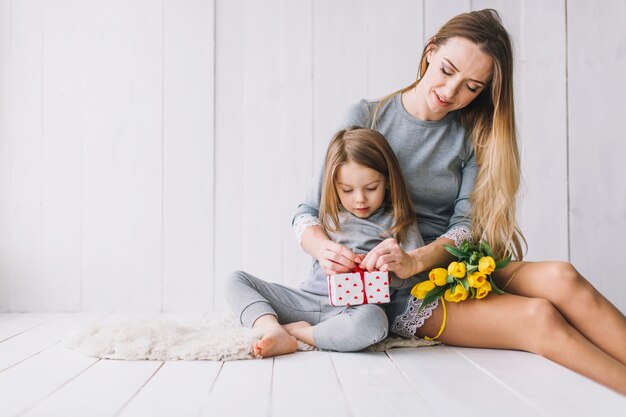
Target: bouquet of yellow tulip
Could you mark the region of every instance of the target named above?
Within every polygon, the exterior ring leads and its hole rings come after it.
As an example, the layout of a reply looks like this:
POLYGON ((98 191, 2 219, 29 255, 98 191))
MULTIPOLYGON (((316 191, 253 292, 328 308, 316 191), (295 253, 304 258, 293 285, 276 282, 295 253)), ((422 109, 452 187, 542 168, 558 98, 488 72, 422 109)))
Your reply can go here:
POLYGON ((471 246, 469 242, 464 241, 459 248, 447 245, 443 245, 448 252, 457 257, 458 261, 451 262, 447 268, 436 268, 430 271, 428 280, 415 285, 411 291, 412 296, 423 300, 420 306, 420 310, 433 301, 441 297, 450 302, 457 302, 464 301, 469 297, 479 299, 484 298, 492 291, 499 295, 505 293, 497 287, 491 276, 492 272, 507 265, 511 259, 511 254, 497 262, 489 243, 481 242, 478 247, 471 246))

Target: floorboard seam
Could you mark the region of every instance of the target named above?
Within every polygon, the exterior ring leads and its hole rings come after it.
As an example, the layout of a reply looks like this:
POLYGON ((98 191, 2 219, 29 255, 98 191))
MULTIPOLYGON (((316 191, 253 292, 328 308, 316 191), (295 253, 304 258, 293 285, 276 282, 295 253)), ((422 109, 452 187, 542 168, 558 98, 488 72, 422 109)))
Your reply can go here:
POLYGON ((455 352, 464 358, 474 366, 494 380, 515 396, 527 404, 533 409, 543 416, 548 417, 552 416, 547 411, 539 407, 529 399, 515 390, 505 382, 486 369, 481 366, 470 358, 462 353, 458 348, 452 348, 455 352))

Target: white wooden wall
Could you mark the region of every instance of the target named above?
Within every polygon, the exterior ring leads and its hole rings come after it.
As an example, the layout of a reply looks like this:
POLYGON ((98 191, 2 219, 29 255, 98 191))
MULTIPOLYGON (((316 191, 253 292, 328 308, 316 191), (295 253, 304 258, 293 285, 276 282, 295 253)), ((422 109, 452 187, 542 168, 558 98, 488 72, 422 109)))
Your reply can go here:
POLYGON ((523 158, 524 189, 520 196, 520 220, 529 244, 528 260, 569 259, 624 312, 626 308, 626 281, 620 273, 626 246, 626 171, 622 97, 626 96, 626 3, 622 1, 389 0, 0 0, 0 311, 78 310, 201 311, 226 308, 221 292, 228 273, 240 268, 269 280, 295 285, 307 275, 310 259, 299 249, 290 229, 291 216, 309 186, 331 136, 348 105, 362 97, 376 98, 413 81, 424 41, 447 19, 460 12, 489 7, 498 8, 514 40, 516 55, 516 101, 523 158))

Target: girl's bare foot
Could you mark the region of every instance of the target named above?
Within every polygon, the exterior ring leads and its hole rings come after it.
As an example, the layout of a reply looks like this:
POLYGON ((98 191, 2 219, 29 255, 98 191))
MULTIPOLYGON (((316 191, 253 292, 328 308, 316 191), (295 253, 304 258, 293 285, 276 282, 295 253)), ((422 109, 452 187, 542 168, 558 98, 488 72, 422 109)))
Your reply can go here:
POLYGON ((297 349, 297 341, 295 337, 288 334, 285 330, 281 329, 282 330, 273 330, 266 332, 258 342, 253 346, 253 356, 260 358, 264 358, 276 356, 295 352, 297 349))
POLYGON ((291 323, 282 326, 288 334, 303 342, 308 344, 312 346, 316 346, 313 337, 313 329, 311 324, 305 321, 300 321, 291 323))
POLYGON ((295 352, 297 349, 297 342, 296 338, 288 333, 278 322, 275 316, 269 315, 265 315, 256 320, 253 327, 261 333, 262 337, 253 347, 253 356, 257 358, 264 358, 276 356, 295 352))

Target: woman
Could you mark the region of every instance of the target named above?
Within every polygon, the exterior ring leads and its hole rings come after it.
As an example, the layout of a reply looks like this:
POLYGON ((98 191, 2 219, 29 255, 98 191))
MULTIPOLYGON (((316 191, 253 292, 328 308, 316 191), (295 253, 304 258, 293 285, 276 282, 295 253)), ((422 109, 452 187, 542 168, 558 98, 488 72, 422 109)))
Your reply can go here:
MULTIPOLYGON (((626 395, 626 318, 567 262, 524 262, 522 250, 524 240, 516 222, 516 195, 520 180, 520 160, 516 136, 512 86, 513 64, 511 42, 495 10, 482 10, 457 16, 445 24, 423 49, 417 81, 377 102, 361 101, 351 108, 343 125, 373 126, 387 137, 403 169, 415 208, 419 228, 427 245, 406 253, 393 239, 386 239, 369 253, 360 264, 368 269, 389 270, 401 277, 414 275, 448 263, 451 259, 441 244, 457 245, 465 239, 489 241, 499 258, 510 248, 516 260, 494 274, 495 281, 509 294, 447 304, 447 322, 443 323, 443 308, 435 302, 418 315, 416 307, 422 302, 407 294, 403 305, 393 304, 387 309, 393 332, 422 337, 435 335, 446 325, 438 340, 448 345, 523 350, 539 354, 616 390, 626 395)), ((348 272, 354 265, 356 257, 350 250, 329 240, 318 223, 319 190, 314 190, 294 216, 294 227, 304 250, 317 259, 327 274, 348 272)))

